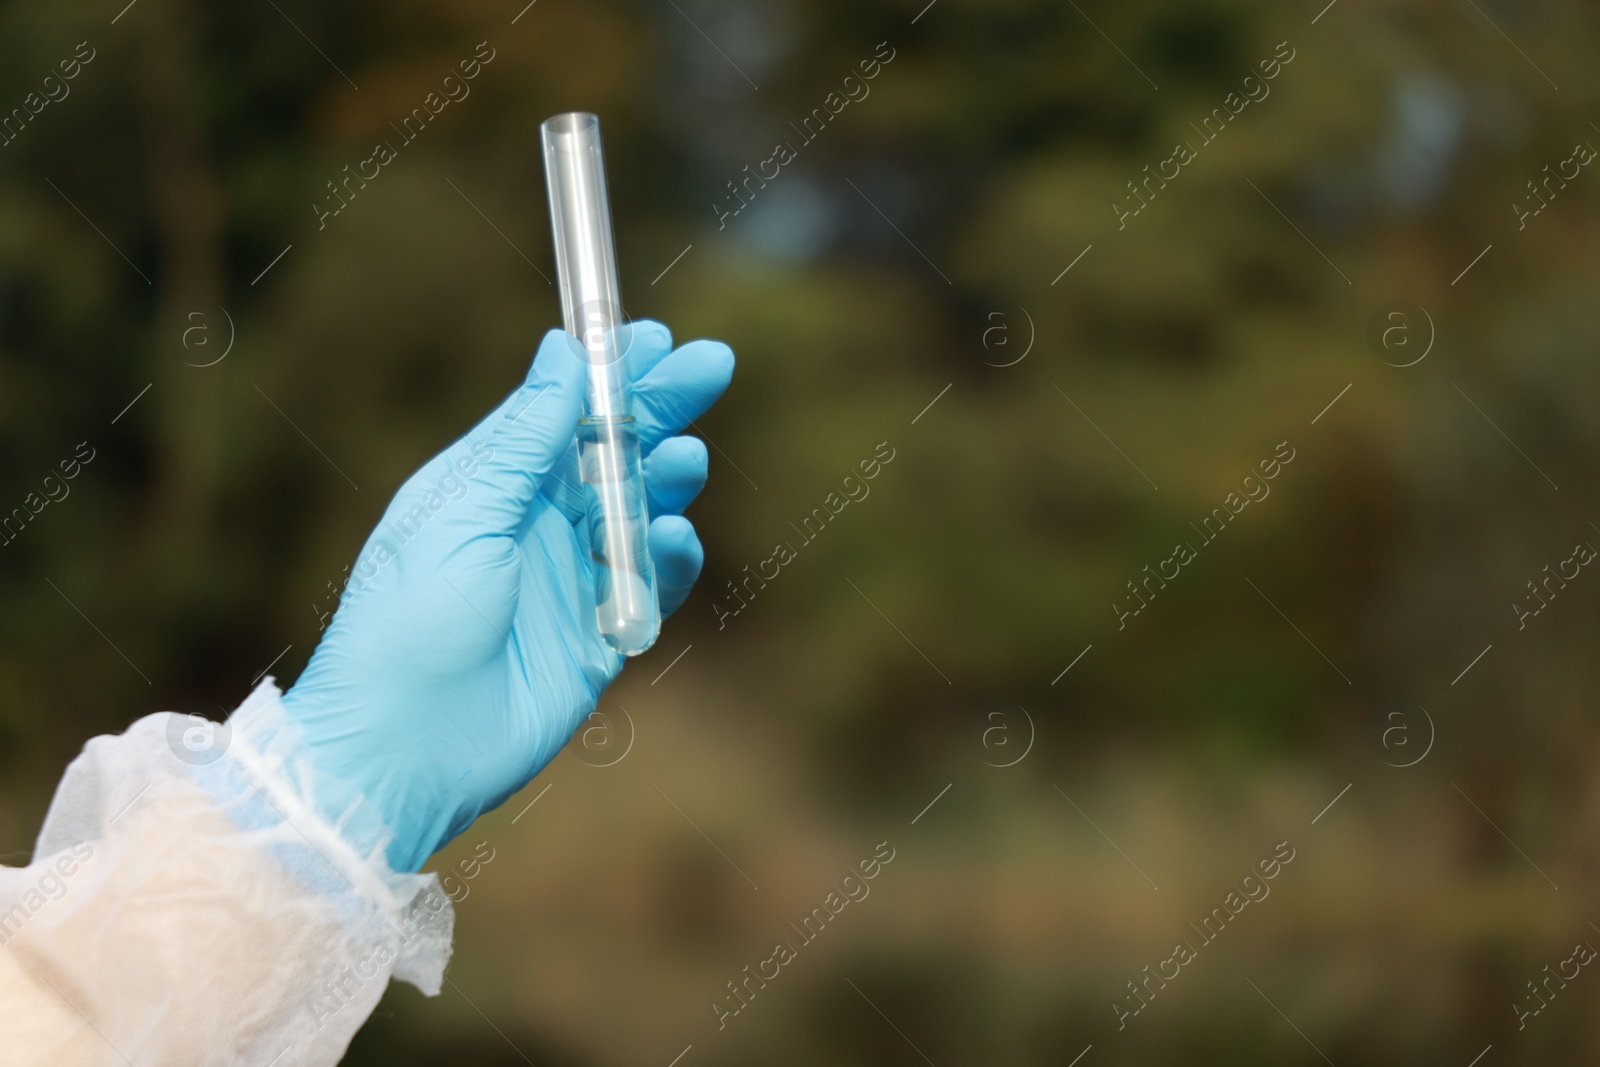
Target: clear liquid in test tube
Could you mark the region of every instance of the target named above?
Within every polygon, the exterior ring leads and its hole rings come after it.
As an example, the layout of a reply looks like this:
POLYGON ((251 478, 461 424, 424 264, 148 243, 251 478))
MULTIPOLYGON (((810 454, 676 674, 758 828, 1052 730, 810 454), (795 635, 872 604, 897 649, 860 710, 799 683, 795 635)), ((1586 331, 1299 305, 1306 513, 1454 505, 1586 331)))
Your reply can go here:
POLYGON ((590 113, 573 112, 551 117, 540 126, 564 327, 588 366, 585 410, 578 427, 579 466, 588 506, 579 526, 595 561, 598 629, 609 646, 626 657, 649 649, 659 635, 660 621, 655 578, 648 550, 649 517, 643 479, 637 424, 632 413, 631 385, 617 331, 623 323, 598 117, 590 113))

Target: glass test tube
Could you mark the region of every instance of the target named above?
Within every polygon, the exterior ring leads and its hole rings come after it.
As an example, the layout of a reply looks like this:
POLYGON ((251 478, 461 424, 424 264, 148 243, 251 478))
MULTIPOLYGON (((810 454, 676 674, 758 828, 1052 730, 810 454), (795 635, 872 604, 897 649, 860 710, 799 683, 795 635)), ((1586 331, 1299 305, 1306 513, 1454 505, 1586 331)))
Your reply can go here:
POLYGON ((598 118, 591 113, 573 112, 551 117, 540 126, 564 327, 588 367, 585 411, 578 428, 579 464, 588 504, 580 527, 596 563, 597 626, 608 645, 626 657, 648 650, 659 634, 660 620, 655 578, 648 550, 648 515, 637 428, 632 412, 631 385, 617 331, 623 323, 598 118))

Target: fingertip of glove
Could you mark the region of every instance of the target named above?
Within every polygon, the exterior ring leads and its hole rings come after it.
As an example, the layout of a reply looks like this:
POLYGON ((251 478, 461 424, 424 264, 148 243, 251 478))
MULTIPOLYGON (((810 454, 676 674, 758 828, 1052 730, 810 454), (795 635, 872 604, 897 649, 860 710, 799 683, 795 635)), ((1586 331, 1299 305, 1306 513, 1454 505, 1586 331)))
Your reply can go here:
POLYGON ((693 352, 695 361, 706 381, 719 383, 723 389, 730 383, 736 366, 736 359, 731 346, 721 340, 701 339, 685 344, 684 349, 693 352))
POLYGON ((734 357, 733 350, 726 342, 703 338, 698 341, 691 341, 676 352, 679 358, 688 357, 688 365, 685 369, 701 388, 709 390, 712 401, 724 393, 733 380, 734 357))
POLYGON ((672 344, 672 335, 669 327, 657 320, 649 319, 638 319, 627 325, 632 335, 630 340, 632 344, 644 345, 663 350, 670 349, 672 344))
POLYGON ((660 516, 651 522, 649 533, 649 542, 659 574, 659 579, 674 587, 690 585, 698 576, 704 563, 704 551, 691 522, 680 515, 660 516))
POLYGON ((708 465, 709 455, 704 441, 692 435, 679 435, 666 438, 646 457, 645 462, 649 470, 667 478, 680 481, 698 475, 703 481, 708 465))

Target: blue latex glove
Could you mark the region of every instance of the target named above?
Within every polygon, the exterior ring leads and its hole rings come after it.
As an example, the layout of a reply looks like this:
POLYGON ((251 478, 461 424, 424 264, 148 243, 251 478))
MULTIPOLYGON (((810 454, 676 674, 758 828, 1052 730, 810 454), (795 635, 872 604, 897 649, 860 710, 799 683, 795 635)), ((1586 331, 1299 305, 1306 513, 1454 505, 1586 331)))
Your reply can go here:
MULTIPOLYGON (((558 753, 620 670, 624 660, 603 643, 596 626, 593 563, 577 528, 582 499, 574 435, 583 404, 586 368, 571 337, 553 329, 543 340, 525 384, 460 440, 424 466, 401 487, 359 557, 334 618, 301 677, 283 699, 326 783, 317 803, 335 818, 359 791, 394 835, 387 856, 395 871, 417 871, 433 852, 522 787, 558 753)), ((632 378, 650 512, 649 542, 664 616, 682 603, 701 568, 704 553, 690 523, 679 514, 705 483, 708 455, 698 438, 676 436, 729 386, 734 363, 731 349, 717 341, 693 341, 673 351, 668 329, 643 319, 618 336, 632 378)))

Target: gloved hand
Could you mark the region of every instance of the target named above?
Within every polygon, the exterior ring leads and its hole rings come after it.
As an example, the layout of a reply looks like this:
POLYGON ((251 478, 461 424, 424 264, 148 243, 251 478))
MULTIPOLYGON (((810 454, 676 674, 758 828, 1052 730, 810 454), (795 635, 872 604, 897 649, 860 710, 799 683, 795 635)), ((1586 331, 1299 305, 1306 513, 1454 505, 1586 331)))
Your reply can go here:
MULTIPOLYGON (((433 852, 526 784, 558 753, 620 670, 623 660, 603 642, 596 627, 593 562, 576 526, 583 506, 574 435, 584 399, 586 367, 571 336, 552 329, 543 340, 526 382, 473 430, 418 471, 401 487, 357 560, 338 610, 302 676, 282 701, 301 729, 319 778, 318 807, 336 819, 359 792, 394 835, 387 852, 395 871, 417 871, 433 852)), ((702 339, 672 350, 669 330, 644 319, 618 331, 634 393, 650 512, 649 540, 663 616, 681 604, 702 567, 703 552, 691 524, 679 514, 704 486, 708 455, 699 439, 677 435, 728 387, 735 361, 727 345, 702 339)))

